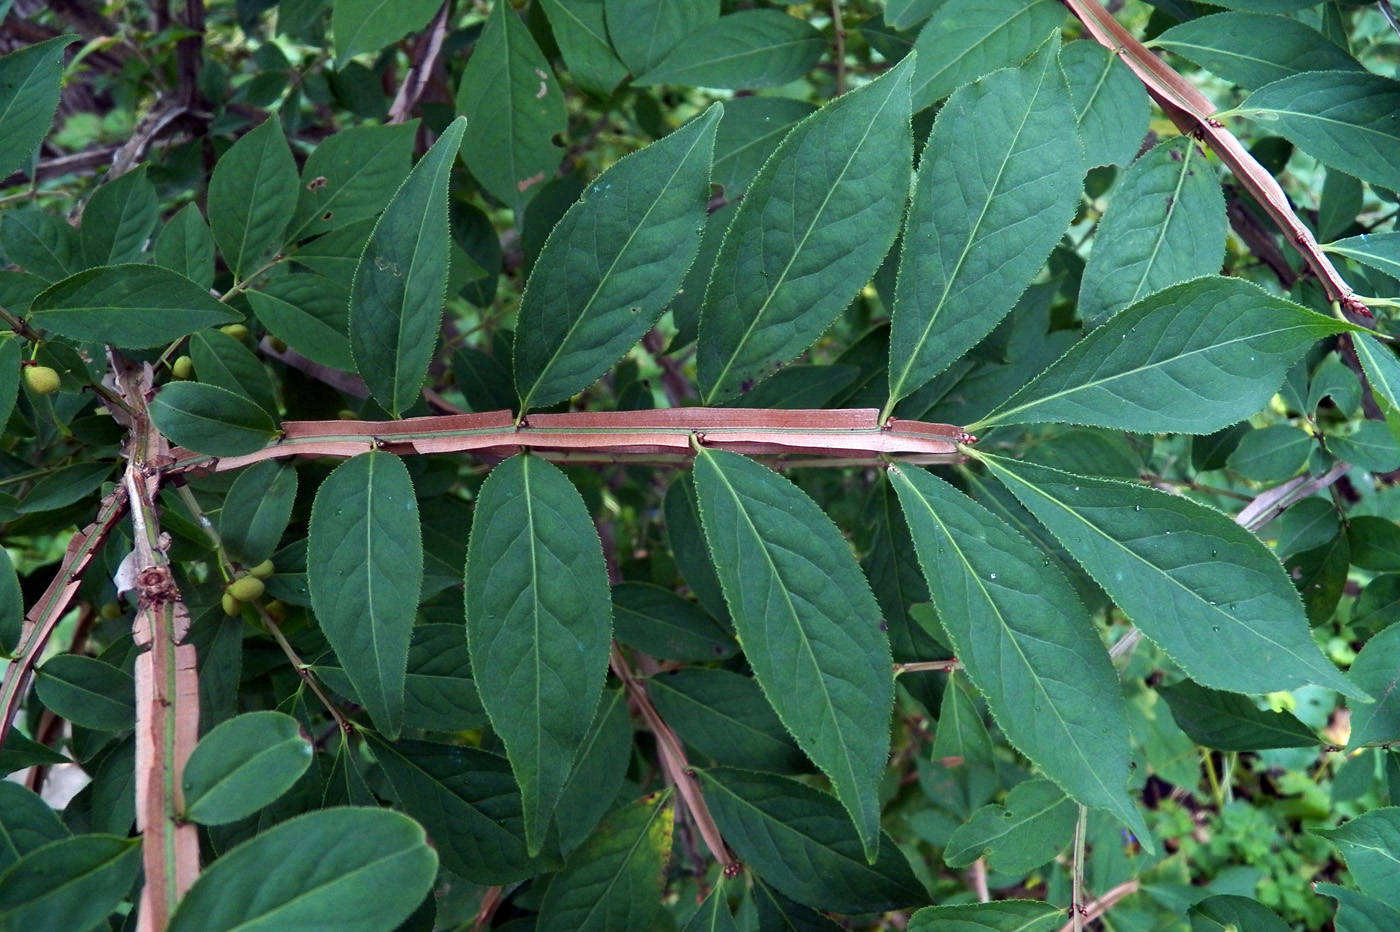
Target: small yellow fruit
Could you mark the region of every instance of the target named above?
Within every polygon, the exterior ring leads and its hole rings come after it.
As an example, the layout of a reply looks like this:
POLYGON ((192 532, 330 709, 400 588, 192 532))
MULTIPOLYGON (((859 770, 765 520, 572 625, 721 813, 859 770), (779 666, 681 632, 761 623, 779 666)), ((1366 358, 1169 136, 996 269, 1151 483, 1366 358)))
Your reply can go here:
POLYGON ((194 376, 194 365, 191 357, 187 355, 182 355, 176 359, 172 365, 172 376, 177 380, 191 380, 194 376))
POLYGON ((347 409, 343 409, 336 413, 337 419, 349 421, 359 420, 359 416, 354 412, 347 409))
POLYGON ((245 326, 241 324, 231 324, 220 328, 222 332, 238 340, 246 339, 250 333, 249 329, 245 326))
POLYGON ((265 608, 269 617, 275 621, 280 623, 286 618, 286 606, 281 601, 273 600, 266 604, 265 608))
POLYGON ((278 337, 272 336, 267 340, 271 349, 278 353, 285 353, 288 349, 288 345, 278 337))
POLYGON ((250 576, 246 576, 236 580, 227 587, 227 594, 243 602, 253 601, 261 597, 266 589, 262 580, 250 576))
POLYGON ((102 605, 99 611, 100 616, 104 619, 113 620, 121 617, 123 613, 120 605, 115 602, 109 602, 102 605))
POLYGON ((53 368, 46 366, 29 366, 24 369, 24 378, 30 390, 39 395, 50 395, 56 393, 60 387, 60 378, 58 374, 53 368))
POLYGON ((224 613, 229 616, 237 616, 241 615, 243 606, 242 602, 227 591, 223 594, 221 602, 224 613))
POLYGON ((248 570, 249 575, 258 579, 266 579, 271 576, 277 571, 272 560, 268 559, 248 570))

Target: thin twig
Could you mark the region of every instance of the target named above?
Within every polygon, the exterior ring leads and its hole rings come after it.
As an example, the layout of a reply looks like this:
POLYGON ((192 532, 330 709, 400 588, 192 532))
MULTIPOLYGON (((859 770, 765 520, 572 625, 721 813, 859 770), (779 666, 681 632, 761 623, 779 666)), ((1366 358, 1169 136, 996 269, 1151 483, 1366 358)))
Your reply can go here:
POLYGON ((979 903, 985 903, 990 902, 990 894, 988 885, 986 857, 979 857, 969 867, 968 876, 979 903))
POLYGON ((259 601, 252 604, 267 629, 302 679, 330 714, 343 734, 350 735, 355 727, 346 718, 320 687, 312 672, 312 668, 301 659, 281 630, 277 622, 259 601))
MULTIPOLYGON (((1075 919, 1081 919, 1085 922, 1092 922, 1100 918, 1120 900, 1129 895, 1138 891, 1140 887, 1140 881, 1136 879, 1131 879, 1117 886, 1085 906, 1083 916, 1076 915, 1075 919)), ((1077 924, 1072 920, 1062 927, 1058 932, 1074 932, 1077 924)))
POLYGON ((413 64, 397 92, 389 113, 388 122, 392 124, 403 123, 422 97, 432 71, 439 57, 447 29, 447 18, 451 4, 450 0, 445 0, 432 22, 426 34, 418 44, 413 64))
POLYGON ((839 97, 845 93, 847 82, 846 78, 845 45, 846 34, 844 28, 843 19, 840 0, 831 0, 831 13, 835 42, 835 94, 839 97))
POLYGON ((1078 814, 1073 845, 1072 883, 1071 898, 1071 924, 1074 932, 1082 932, 1083 921, 1087 910, 1084 903, 1084 864, 1087 829, 1087 807, 1081 804, 1078 808, 1078 814))
POLYGON ((1235 516, 1236 523, 1255 533, 1294 504, 1335 483, 1352 468, 1350 463, 1338 461, 1324 475, 1316 477, 1307 475, 1299 476, 1261 494, 1235 516))
POLYGON ((894 663, 894 675, 898 676, 907 673, 936 671, 937 672, 946 672, 963 668, 957 658, 945 660, 898 663, 894 663))

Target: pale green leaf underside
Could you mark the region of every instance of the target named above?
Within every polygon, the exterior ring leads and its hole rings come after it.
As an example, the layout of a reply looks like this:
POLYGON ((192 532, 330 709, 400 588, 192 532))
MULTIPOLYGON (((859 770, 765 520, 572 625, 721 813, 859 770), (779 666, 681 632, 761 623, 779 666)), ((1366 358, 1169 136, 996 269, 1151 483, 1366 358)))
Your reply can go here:
POLYGON ((525 831, 531 856, 540 851, 558 799, 590 729, 602 690, 611 636, 611 601, 600 541, 580 494, 558 468, 537 457, 518 454, 496 467, 480 490, 468 547, 465 599, 467 637, 474 676, 488 717, 503 741, 522 794, 525 831))
POLYGON ((1063 576, 1047 562, 1040 550, 991 513, 927 471, 901 465, 890 470, 943 626, 957 655, 1011 743, 1078 801, 1112 813, 1148 845, 1151 837, 1125 789, 1129 767, 1129 738, 1124 701, 1116 676, 1089 616, 1063 576))
POLYGON ((740 640, 760 686, 799 746, 831 779, 838 798, 852 816, 869 859, 879 844, 879 805, 876 792, 889 745, 888 716, 894 699, 891 651, 880 625, 880 610, 846 543, 834 525, 802 491, 764 466, 731 452, 702 451, 696 458, 695 477, 704 532, 740 640))
POLYGON ((1323 247, 1326 251, 1348 257, 1387 274, 1392 277, 1400 277, 1400 232, 1385 232, 1387 233, 1364 234, 1330 243, 1323 247))
POLYGON ((1258 539, 1222 514, 1188 500, 1139 485, 1075 475, 1027 463, 983 455, 982 459, 1148 637, 1157 642, 1193 680, 1214 689, 1259 694, 1315 683, 1359 699, 1367 699, 1328 662, 1312 638, 1297 593, 1277 560, 1258 539))

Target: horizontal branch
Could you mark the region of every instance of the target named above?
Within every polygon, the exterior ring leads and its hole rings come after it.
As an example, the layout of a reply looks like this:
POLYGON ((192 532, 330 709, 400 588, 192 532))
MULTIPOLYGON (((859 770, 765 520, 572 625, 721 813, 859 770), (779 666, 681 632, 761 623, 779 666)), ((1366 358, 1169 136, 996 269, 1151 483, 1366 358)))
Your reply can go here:
POLYGON ((323 421, 290 421, 283 423, 283 435, 263 449, 250 454, 220 458, 175 448, 168 472, 222 472, 270 459, 292 456, 350 457, 374 448, 399 455, 469 452, 481 456, 508 456, 525 449, 610 462, 642 457, 689 458, 697 445, 753 455, 797 454, 815 457, 839 457, 845 463, 853 457, 935 457, 951 463, 958 455, 958 445, 976 440, 957 426, 891 418, 882 427, 877 409, 791 410, 692 407, 644 411, 538 414, 519 420, 509 411, 416 418, 385 422, 323 421))

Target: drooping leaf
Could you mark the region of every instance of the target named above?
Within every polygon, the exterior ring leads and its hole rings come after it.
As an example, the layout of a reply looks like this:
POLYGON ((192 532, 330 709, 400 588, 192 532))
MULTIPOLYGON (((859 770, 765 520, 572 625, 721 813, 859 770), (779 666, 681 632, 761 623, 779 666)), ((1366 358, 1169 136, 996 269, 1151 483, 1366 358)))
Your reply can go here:
POLYGON ((1246 89, 1254 89, 1295 74, 1312 71, 1365 70, 1354 58, 1311 26, 1290 17, 1237 11, 1205 16, 1177 24, 1153 39, 1150 45, 1167 49, 1246 89))
POLYGON ((350 127, 322 140, 307 159, 302 171, 297 204, 287 229, 287 239, 293 241, 324 233, 373 216, 385 206, 408 174, 414 139, 419 124, 416 120, 394 125, 350 127))
POLYGON ((1156 689, 1166 701, 1177 724, 1198 744, 1214 749, 1232 751, 1251 751, 1287 747, 1313 747, 1319 744, 1319 738, 1290 712, 1259 710, 1251 699, 1237 694, 1208 689, 1186 679, 1171 686, 1161 686, 1156 689))
POLYGON ((1327 251, 1348 257, 1393 277, 1400 277, 1400 232, 1385 232, 1387 233, 1364 234, 1330 243, 1323 247, 1327 251))
MULTIPOLYGON (((605 0, 543 0, 543 6, 564 60, 575 83, 599 99, 606 100, 627 76, 628 70, 610 45, 606 27, 605 0)), ((686 4, 648 4, 647 8, 661 10, 684 8, 686 4)), ((638 30, 635 23, 621 35, 633 35, 638 30)))
MULTIPOLYGON (((1400 627, 1393 624, 1370 638, 1348 670, 1348 677, 1360 689, 1374 696, 1377 701, 1371 705, 1355 704, 1351 711, 1351 730, 1348 745, 1348 751, 1369 745, 1386 744, 1400 740, 1400 681, 1394 673, 1400 666, 1400 627)), ((1366 596, 1384 576, 1368 585, 1356 609, 1358 616, 1362 613, 1366 596)))
POLYGON ((354 372, 356 368, 348 335, 349 286, 354 263, 350 263, 351 268, 343 282, 319 274, 293 274, 280 277, 245 293, 261 323, 275 336, 312 361, 341 371, 354 372))
POLYGON ((374 740, 374 750, 403 809, 425 827, 446 868, 475 884, 510 884, 558 866, 556 857, 531 858, 526 852, 520 794, 506 759, 477 749, 419 741, 405 740, 391 744, 374 740))
POLYGON ((0 58, 0 174, 7 175, 30 157, 50 130, 59 101, 63 68, 63 51, 70 44, 80 39, 75 35, 62 35, 18 49, 0 58))
POLYGON ((591 834, 601 818, 616 806, 628 769, 633 738, 633 728, 625 690, 605 690, 595 718, 570 775, 562 791, 556 813, 560 850, 567 856, 591 834))
POLYGON ((333 0, 331 25, 334 38, 337 67, 343 68, 350 58, 360 54, 374 52, 424 27, 441 5, 435 0, 333 0))
POLYGON ((739 932, 729 907, 723 879, 712 890, 684 928, 683 932, 739 932))
POLYGON ((1053 29, 1058 29, 1064 20, 1065 9, 1053 0, 946 0, 923 27, 914 45, 918 61, 912 83, 913 110, 917 112, 952 93, 955 89, 997 69, 1017 65, 1039 47, 1053 29))
POLYGON ((993 771, 996 765, 991 737, 977 707, 961 686, 957 678, 951 674, 942 695, 934 740, 929 752, 931 759, 951 765, 954 758, 963 763, 993 771))
POLYGON ((971 820, 954 832, 945 849, 944 860, 950 867, 962 867, 985 855, 989 867, 1010 876, 1025 874, 1054 858, 1070 841, 1076 821, 1076 807, 1060 788, 1046 780, 1030 780, 1017 785, 1008 795, 1004 805, 988 805, 977 811, 971 820))
POLYGON ((273 555, 289 522, 297 491, 297 473, 292 465, 269 460, 251 466, 240 473, 229 491, 219 515, 219 536, 228 555, 248 567, 256 566, 273 555))
POLYGON ((940 618, 957 655, 1009 740, 1077 801, 1109 811, 1148 845, 1151 837, 1125 789, 1129 766, 1128 727, 1118 680, 1088 616, 1066 580, 1033 545, 985 509, 921 468, 899 467, 888 470, 899 495, 940 618))
POLYGON ((904 61, 878 79, 830 103, 792 128, 749 188, 719 252, 702 308, 697 363, 702 394, 707 404, 735 398, 809 347, 875 272, 893 240, 902 215, 912 149, 906 91, 912 63, 904 61))
POLYGON ((1086 40, 1067 43, 1060 50, 1060 60, 1076 115, 1086 168, 1101 165, 1127 165, 1136 157, 1147 131, 1150 103, 1143 85, 1117 55, 1095 42, 1086 40))
POLYGON ((663 84, 740 89, 756 89, 786 84, 805 75, 825 50, 827 45, 818 31, 804 20, 773 9, 740 10, 701 26, 670 51, 655 67, 634 79, 633 83, 642 86, 663 84))
POLYGON ((1045 902, 1026 900, 1005 900, 971 905, 926 907, 913 914, 908 925, 908 932, 1049 932, 1064 923, 1064 911, 1060 907, 1045 902))
POLYGON ((1314 682, 1358 699, 1365 696, 1339 674, 1312 640, 1297 594, 1277 560, 1258 539, 1224 515, 1189 500, 1140 485, 1076 475, 984 455, 987 465, 1104 589, 1143 632, 1159 644, 1195 682, 1217 690, 1262 694, 1314 682))
POLYGON ((448 181, 466 124, 460 117, 449 126, 411 172, 377 222, 358 265, 351 292, 349 320, 350 343, 358 371, 375 400, 397 417, 418 398, 420 387, 437 344, 448 275, 448 181))
POLYGON ((521 397, 521 411, 552 404, 588 387, 651 329, 680 285, 699 248, 709 190, 709 164, 716 129, 724 109, 717 105, 683 128, 608 167, 554 227, 534 267, 521 303, 514 344, 516 385, 521 397))
POLYGON ((1096 327, 1126 307, 1169 285, 1218 272, 1224 257, 1227 226, 1225 203, 1215 174, 1192 139, 1181 137, 1160 144, 1134 161, 1112 189, 1110 204, 1095 235, 1095 247, 1085 268, 1079 294, 1079 311, 1088 328, 1096 327))
POLYGON ((1354 429, 1349 433, 1340 432, 1328 435, 1326 442, 1327 449, 1335 456, 1363 469, 1378 473, 1389 472, 1400 467, 1400 445, 1385 423, 1367 420, 1353 425, 1354 429))
POLYGON ((1386 932, 1400 925, 1400 909, 1374 897, 1333 884, 1318 883, 1313 885, 1314 892, 1337 900, 1338 908, 1334 921, 1336 932, 1386 932))
POLYGON ((760 878, 755 878, 752 889, 756 907, 758 927, 762 930, 772 929, 778 932, 839 932, 843 927, 822 913, 812 908, 791 900, 760 878))
POLYGON ((1313 828, 1310 833, 1327 838, 1335 844, 1344 856, 1357 885, 1362 893, 1378 897, 1391 897, 1400 886, 1400 808, 1392 806, 1368 811, 1333 829, 1313 828))
POLYGON ((48 283, 56 282, 82 270, 81 251, 77 233, 65 220, 32 206, 6 211, 0 219, 0 234, 4 241, 6 254, 9 260, 48 283))
POLYGON ((909 30, 934 13, 944 0, 887 0, 884 4, 884 22, 892 29, 903 31, 909 30))
POLYGON ((111 463, 98 462, 80 462, 51 471, 35 482, 28 493, 15 509, 20 513, 31 513, 52 510, 71 504, 96 491, 111 472, 111 463))
MULTIPOLYGON (((724 113, 715 136, 712 181, 724 188, 726 198, 732 202, 747 189, 765 162, 793 126, 814 112, 815 108, 806 102, 783 97, 750 96, 731 99, 724 102, 724 113)), ((703 280, 698 288, 703 294, 703 280)), ((661 8, 666 4, 650 4, 661 8)), ((707 281, 709 269, 704 270, 707 281)))
POLYGON ((651 794, 612 813, 572 855, 547 889, 540 906, 539 923, 540 929, 567 929, 582 932, 643 932, 650 928, 665 880, 665 870, 671 856, 674 815, 672 796, 669 791, 651 794))
POLYGON ((308 532, 307 574, 312 606, 328 641, 378 729, 391 739, 397 737, 403 720, 406 666, 423 571, 421 534, 412 478, 401 460, 387 453, 371 451, 345 461, 323 481, 315 496, 308 532))
POLYGON ((1393 352, 1368 334, 1357 333, 1352 335, 1354 349, 1373 390, 1393 407, 1400 407, 1400 362, 1393 352))
POLYGON ((376 808, 332 808, 304 814, 284 821, 227 852, 205 870, 182 899, 170 921, 169 932, 230 932, 252 928, 263 932, 304 932, 333 916, 338 932, 390 932, 418 906, 436 878, 438 859, 417 823, 401 813, 376 808))
POLYGON ((880 847, 880 858, 868 864, 860 839, 835 798, 784 776, 720 768, 700 772, 705 797, 723 836, 743 861, 785 895, 808 906, 843 913, 870 913, 922 905, 930 899, 898 847, 887 835, 880 847))
POLYGON ((215 244, 210 230, 196 204, 190 202, 163 226, 156 239, 153 251, 155 265, 161 266, 188 278, 205 289, 212 286, 215 273, 215 244))
POLYGON ((879 608, 840 531, 802 491, 764 466, 731 452, 701 450, 695 461, 695 477, 704 532, 740 640, 760 686, 800 748, 831 778, 836 795, 851 815, 868 858, 874 858, 879 844, 879 806, 876 791, 889 745, 888 718, 893 699, 892 661, 888 641, 880 629, 879 608))
POLYGON ((458 111, 465 114, 468 121, 461 152, 474 177, 488 193, 520 210, 556 170, 564 152, 553 144, 553 136, 566 130, 567 118, 563 94, 546 60, 526 27, 508 3, 495 4, 462 76, 456 99, 458 111))
POLYGON ((522 794, 525 832, 531 854, 539 853, 560 794, 594 718, 608 661, 611 632, 611 604, 600 541, 580 495, 558 468, 537 457, 518 454, 493 469, 478 495, 466 562, 466 628, 474 675, 491 722, 503 741, 522 794))
POLYGON ((68 837, 70 833, 60 820, 53 808, 36 793, 13 781, 0 781, 0 874, 29 852, 45 844, 68 837))
POLYGON ((720 4, 715 0, 678 0, 659 4, 651 0, 605 0, 606 21, 613 48, 632 74, 641 75, 656 67, 674 47, 701 27, 718 19, 720 15, 720 4))
POLYGON ((35 688, 40 700, 57 715, 85 728, 106 731, 120 731, 132 728, 135 722, 135 683, 131 674, 118 667, 92 657, 74 654, 60 654, 49 659, 38 668, 35 688))
POLYGON ((1065 138, 1065 127, 1074 123, 1074 111, 1057 61, 1058 39, 1048 42, 1023 68, 997 72, 954 94, 940 111, 923 154, 902 247, 890 335, 890 393, 887 409, 931 380, 990 332, 1013 307, 1072 219, 1080 195, 1082 170, 1076 137, 1065 138))
POLYGON ((312 762, 314 750, 295 719, 280 712, 260 711, 238 715, 219 724, 201 739, 186 763, 183 776, 183 789, 187 818, 205 825, 218 825, 236 821, 251 815, 290 789, 312 762))
POLYGON ((810 764, 785 730, 775 711, 753 679, 724 669, 712 669, 693 666, 655 676, 649 682, 649 692, 658 711, 686 744, 720 764, 776 773, 797 773, 810 771, 810 764))
POLYGON ((188 347, 198 381, 219 387, 243 396, 256 404, 270 415, 276 417, 278 406, 268 371, 257 357, 239 340, 219 330, 198 331, 189 338, 188 347))
POLYGON ((256 270, 263 256, 282 241, 282 235, 297 205, 298 191, 296 167, 278 119, 267 119, 236 142, 218 161, 209 182, 208 207, 210 228, 227 265, 240 278, 256 270))
POLYGON ((38 295, 30 305, 30 314, 39 326, 70 339, 111 344, 120 348, 136 349, 166 344, 203 328, 241 321, 241 315, 212 297, 208 291, 178 273, 157 266, 128 264, 86 270, 61 280, 38 295))
POLYGON ((1127 308, 1076 344, 1067 354, 971 428, 974 432, 992 425, 1065 422, 1147 432, 1211 433, 1256 413, 1277 390, 1286 370, 1315 340, 1353 327, 1277 297, 1242 279, 1209 276, 1165 288, 1127 308))
POLYGON ((1191 932, 1287 932, 1290 927, 1278 915, 1258 901, 1249 897, 1236 895, 1216 895, 1205 898, 1190 909, 1191 932))
POLYGON ((1400 81, 1363 70, 1333 71, 1299 73, 1261 87, 1241 104, 1238 111, 1260 125, 1264 132, 1281 135, 1331 168, 1335 168, 1369 182, 1393 189, 1400 188, 1400 166, 1392 156, 1400 144, 1400 81))
POLYGON ((94 191, 85 209, 79 236, 85 268, 140 261, 144 246, 159 218, 159 204, 155 189, 146 176, 146 166, 142 165, 102 185, 94 191))
POLYGON ((219 387, 196 382, 172 382, 162 387, 150 405, 152 423, 172 442, 191 450, 216 456, 233 456, 251 453, 264 447, 278 432, 277 426, 265 410, 243 396, 219 387))
POLYGON ((0 875, 0 928, 30 930, 34 932, 73 932, 93 928, 104 921, 128 893, 140 867, 140 840, 104 834, 83 834, 57 840, 28 851, 0 875))
POLYGON ((23 629, 24 615, 24 599, 17 574, 7 550, 0 548, 0 650, 8 654, 13 653, 18 646, 23 629))
POLYGON ((612 587, 612 607, 615 636, 620 642, 659 659, 702 662, 726 659, 738 652, 738 645, 704 610, 672 591, 640 582, 624 582, 612 587))

